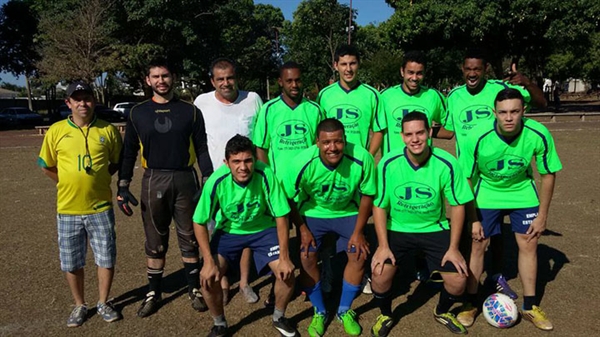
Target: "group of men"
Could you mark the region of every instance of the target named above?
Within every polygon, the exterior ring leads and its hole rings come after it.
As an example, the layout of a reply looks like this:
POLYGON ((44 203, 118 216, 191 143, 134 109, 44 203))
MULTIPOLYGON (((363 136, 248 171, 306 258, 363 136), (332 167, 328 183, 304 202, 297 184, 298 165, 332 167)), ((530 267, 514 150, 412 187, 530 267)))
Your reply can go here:
MULTIPOLYGON (((545 331, 554 327, 538 306, 535 289, 538 239, 544 231, 556 173, 561 167, 551 135, 544 126, 523 116, 528 105, 546 105, 541 91, 514 67, 506 80, 485 80, 487 65, 484 55, 473 50, 466 54, 462 67, 466 84, 451 91, 447 98, 434 89, 422 85, 426 64, 421 52, 406 52, 400 72, 403 82, 380 92, 357 79, 361 59, 355 47, 344 45, 336 51, 333 64, 341 79, 321 90, 316 103, 303 97, 301 65, 286 61, 279 69, 280 96, 265 103, 254 93, 237 89, 235 63, 223 57, 212 62, 209 71, 215 91, 198 96, 193 105, 178 99, 173 93, 174 75, 167 62, 151 63, 145 80, 153 92, 153 97, 131 109, 120 159, 121 139, 114 127, 93 117, 93 93, 85 83, 73 83, 67 92, 67 103, 74 114, 49 128, 38 160, 45 173, 58 183, 58 221, 61 267, 66 273, 76 306, 69 317, 68 326, 80 326, 88 316, 83 294, 83 265, 88 235, 95 255, 100 286, 98 311, 107 322, 121 317, 107 301, 115 263, 114 215, 111 208, 110 175, 119 170, 117 200, 121 211, 130 216, 138 202, 129 189, 138 152, 142 158, 143 173, 141 200, 149 290, 137 314, 143 318, 157 311, 161 303, 161 284, 169 238, 169 225, 174 219, 193 309, 210 312, 214 323, 208 336, 225 336, 229 327, 223 310, 228 300, 228 272, 232 265, 240 267, 240 291, 251 304, 259 299, 247 282, 252 256, 259 276, 270 271, 274 276, 273 325, 282 336, 300 335, 284 314, 293 294, 296 280, 291 255, 300 254, 301 267, 298 282, 315 309, 308 331, 310 336, 323 336, 329 316, 323 294, 317 254, 327 233, 336 235, 335 251, 348 254, 336 316, 347 335, 360 335, 362 330, 351 304, 360 291, 365 269, 370 271, 373 294, 381 312, 371 330, 372 336, 387 336, 394 324, 392 280, 403 258, 421 250, 431 274, 437 274, 444 284, 433 317, 454 333, 465 334, 478 315, 478 288, 483 270, 483 256, 491 237, 499 235, 504 215, 509 215, 519 249, 519 272, 523 285, 523 317, 545 331), (456 136, 456 157, 432 145, 432 138, 450 139, 456 136), (299 252, 289 252, 289 225, 294 224, 300 245, 299 252), (372 215, 378 241, 371 246, 363 233, 372 215), (530 159, 534 158, 543 180, 539 192, 534 182, 530 159), (383 156, 376 166, 374 156, 381 147, 383 156), (199 179, 192 165, 197 161, 203 179, 199 179), (446 216, 445 199, 451 206, 449 222, 446 216), (456 310, 451 310, 456 302, 464 303, 456 310), (58 179, 68 171, 68 178, 58 179)), ((500 272, 492 277, 498 289, 517 298, 500 272)), ((502 259, 502 242, 493 242, 496 260, 502 259)))

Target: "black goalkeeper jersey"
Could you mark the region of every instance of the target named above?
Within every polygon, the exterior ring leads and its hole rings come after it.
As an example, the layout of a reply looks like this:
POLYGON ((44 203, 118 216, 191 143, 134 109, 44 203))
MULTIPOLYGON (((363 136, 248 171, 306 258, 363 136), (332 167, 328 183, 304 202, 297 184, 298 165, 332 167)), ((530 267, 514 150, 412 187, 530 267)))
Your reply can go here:
POLYGON ((171 170, 184 170, 192 167, 197 157, 199 167, 203 176, 208 177, 213 171, 212 164, 208 155, 207 140, 204 121, 202 115, 193 104, 182 101, 174 97, 171 101, 161 104, 150 99, 135 106, 131 109, 126 128, 121 166, 119 172, 119 179, 130 181, 133 175, 133 170, 137 157, 137 153, 141 150, 141 160, 143 168, 171 170))

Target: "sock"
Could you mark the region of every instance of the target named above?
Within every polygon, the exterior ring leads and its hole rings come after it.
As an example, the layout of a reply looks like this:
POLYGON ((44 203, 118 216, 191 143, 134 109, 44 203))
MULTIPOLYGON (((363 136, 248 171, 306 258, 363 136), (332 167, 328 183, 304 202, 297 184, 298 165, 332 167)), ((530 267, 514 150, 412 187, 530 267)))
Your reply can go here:
POLYGON ((278 322, 281 317, 284 317, 285 311, 286 310, 281 310, 275 307, 272 318, 274 322, 278 322))
POLYGON ((467 293, 466 296, 466 302, 471 304, 471 305, 475 306, 477 299, 477 294, 473 294, 467 293))
POLYGON ((304 292, 306 293, 310 300, 312 304, 315 308, 317 313, 324 314, 326 313, 326 308, 321 288, 321 281, 318 281, 313 287, 309 287, 303 288, 304 292))
POLYGON ((200 264, 199 262, 187 263, 189 262, 184 262, 184 268, 188 285, 188 291, 191 293, 193 289, 200 289, 200 282, 199 278, 200 264))
POLYGON ((438 304, 436 308, 436 313, 439 314, 446 313, 450 311, 450 309, 457 301, 456 297, 448 293, 444 286, 442 289, 440 293, 439 300, 438 304))
POLYGON ((389 290, 383 293, 375 292, 377 291, 373 290, 373 295, 375 300, 375 304, 379 307, 382 315, 390 317, 392 316, 392 308, 391 310, 392 300, 391 291, 389 290))
POLYGON ((344 278, 340 302, 338 309, 337 314, 340 315, 344 313, 350 309, 353 301, 361 290, 361 285, 355 285, 348 283, 344 278))
POLYGON ((224 315, 220 315, 216 317, 213 317, 215 327, 216 326, 223 326, 227 327, 228 326, 224 315))
POLYGON ((536 297, 534 296, 524 296, 523 299, 524 300, 523 307, 524 310, 532 310, 532 306, 536 304, 536 297))
POLYGON ((149 282, 149 290, 150 292, 154 291, 156 297, 160 298, 161 292, 161 286, 164 269, 156 269, 148 267, 147 270, 147 275, 149 282))

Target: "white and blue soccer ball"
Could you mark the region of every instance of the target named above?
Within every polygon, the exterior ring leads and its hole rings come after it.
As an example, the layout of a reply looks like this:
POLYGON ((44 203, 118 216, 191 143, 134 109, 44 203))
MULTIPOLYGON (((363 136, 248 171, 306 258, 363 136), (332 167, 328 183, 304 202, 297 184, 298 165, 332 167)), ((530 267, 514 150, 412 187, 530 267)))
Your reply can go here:
POLYGON ((508 328, 514 325, 518 318, 518 310, 513 300, 509 297, 500 293, 494 293, 486 298, 483 304, 482 313, 488 323, 497 328, 508 328))

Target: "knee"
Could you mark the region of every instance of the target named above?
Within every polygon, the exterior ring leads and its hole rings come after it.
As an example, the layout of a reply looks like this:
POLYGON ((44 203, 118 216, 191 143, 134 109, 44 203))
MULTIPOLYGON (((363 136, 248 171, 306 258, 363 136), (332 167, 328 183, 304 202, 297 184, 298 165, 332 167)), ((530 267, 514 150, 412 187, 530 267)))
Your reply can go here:
POLYGON ((307 258, 303 256, 301 256, 301 264, 303 269, 307 272, 309 272, 318 271, 317 258, 317 254, 313 252, 310 252, 307 258))
POLYGON ((348 258, 347 267, 351 268, 355 270, 361 270, 364 268, 365 262, 366 261, 361 258, 360 257, 357 261, 357 254, 348 254, 348 258))
POLYGON ((467 277, 466 279, 466 277, 459 274, 457 274, 444 278, 444 286, 448 292, 449 293, 453 295, 458 295, 456 296, 463 294, 466 288, 467 277))

